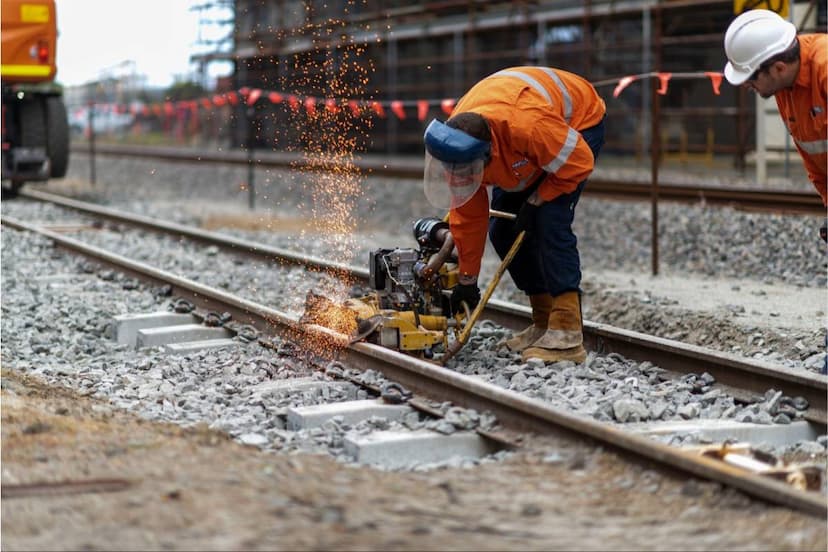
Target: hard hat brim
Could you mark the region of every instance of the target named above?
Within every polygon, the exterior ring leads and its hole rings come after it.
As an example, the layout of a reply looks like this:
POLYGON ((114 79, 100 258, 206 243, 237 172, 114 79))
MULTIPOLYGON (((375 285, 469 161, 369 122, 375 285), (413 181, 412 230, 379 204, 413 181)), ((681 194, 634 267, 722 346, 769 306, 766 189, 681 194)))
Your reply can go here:
POLYGON ((490 142, 475 138, 458 129, 452 128, 434 118, 428 126, 424 134, 424 141, 427 152, 439 160, 451 163, 469 163, 479 159, 485 159, 489 154, 491 147, 490 142))
POLYGON ((724 75, 727 80, 731 85, 738 86, 742 84, 748 80, 752 73, 744 71, 738 71, 729 61, 724 68, 724 75))

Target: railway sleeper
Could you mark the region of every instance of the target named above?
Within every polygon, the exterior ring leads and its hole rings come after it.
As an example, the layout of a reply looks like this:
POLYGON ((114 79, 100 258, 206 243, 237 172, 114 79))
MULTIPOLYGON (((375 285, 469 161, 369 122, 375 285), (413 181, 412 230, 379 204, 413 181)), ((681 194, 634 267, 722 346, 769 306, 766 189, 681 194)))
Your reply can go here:
POLYGON ((401 421, 408 414, 414 412, 414 409, 406 405, 387 404, 382 400, 369 399, 291 408, 287 410, 287 428, 291 430, 309 429, 320 426, 335 416, 339 416, 342 423, 352 425, 375 416, 384 418, 388 420, 401 421))
POLYGON ((442 432, 415 422, 410 426, 413 420, 420 420, 420 412, 405 404, 390 404, 381 399, 368 399, 288 408, 286 412, 286 429, 295 432, 312 432, 324 426, 333 426, 345 428, 342 444, 344 454, 356 463, 367 464, 387 469, 399 469, 426 464, 447 464, 479 459, 502 450, 498 443, 470 430, 442 432), (367 433, 357 427, 374 426, 374 430, 367 433))
POLYGON ((704 444, 723 442, 736 442, 763 443, 775 446, 783 446, 794 445, 801 441, 816 441, 820 434, 818 428, 812 423, 802 420, 785 425, 775 424, 771 425, 741 422, 730 420, 702 419, 633 424, 627 424, 625 428, 666 442, 692 442, 704 444))
POLYGON ((432 430, 401 431, 387 430, 373 432, 366 435, 356 434, 346 435, 344 439, 344 451, 357 462, 394 469, 409 467, 413 464, 448 463, 455 459, 479 459, 499 451, 492 441, 484 438, 475 432, 467 431, 458 432, 447 435, 432 430))
POLYGON ((170 353, 186 353, 204 349, 231 346, 237 343, 232 339, 235 334, 226 328, 204 325, 199 317, 192 313, 184 313, 161 311, 152 313, 130 314, 116 316, 110 324, 107 336, 119 343, 129 345, 137 349, 159 347, 170 353))

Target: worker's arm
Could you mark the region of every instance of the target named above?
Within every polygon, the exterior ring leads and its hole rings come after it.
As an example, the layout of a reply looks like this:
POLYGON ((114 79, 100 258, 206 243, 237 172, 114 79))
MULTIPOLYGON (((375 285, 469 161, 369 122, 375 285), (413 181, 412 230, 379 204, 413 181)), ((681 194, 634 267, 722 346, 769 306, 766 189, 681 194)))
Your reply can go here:
MULTIPOLYGON (((813 104, 821 106, 823 112, 820 116, 821 118, 822 136, 825 140, 825 130, 826 124, 825 119, 828 109, 828 65, 826 61, 826 52, 823 48, 818 51, 818 55, 813 66, 813 78, 819 85, 815 88, 820 91, 819 96, 813 99, 813 104)), ((826 166, 828 162, 828 155, 824 154, 809 156, 800 150, 810 180, 821 197, 824 205, 828 207, 828 192, 826 182, 826 166)))
POLYGON ((804 151, 794 142, 801 156, 807 173, 810 180, 821 197, 824 205, 828 207, 828 192, 826 182, 825 163, 827 162, 825 154, 816 156, 810 155, 804 151))
POLYGON ((515 231, 519 233, 524 232, 530 234, 534 232, 537 222, 538 210, 544 202, 539 196, 537 189, 526 200, 520 209, 516 217, 515 224, 515 231))
POLYGON ((566 124, 562 118, 550 115, 541 119, 534 125, 528 146, 528 154, 547 175, 538 190, 538 196, 543 202, 552 200, 561 195, 573 192, 581 182, 588 178, 594 167, 594 156, 588 145, 579 132, 566 124))
POLYGON ((487 238, 489 211, 488 195, 485 187, 481 186, 470 200, 458 208, 451 210, 449 220, 451 231, 458 253, 460 283, 466 283, 476 282, 479 272, 487 238))

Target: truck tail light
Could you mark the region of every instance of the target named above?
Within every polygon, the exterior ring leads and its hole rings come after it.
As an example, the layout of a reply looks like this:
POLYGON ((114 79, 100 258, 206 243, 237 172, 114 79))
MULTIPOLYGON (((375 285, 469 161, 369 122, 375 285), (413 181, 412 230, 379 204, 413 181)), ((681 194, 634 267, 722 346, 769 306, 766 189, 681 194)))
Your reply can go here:
POLYGON ((48 43, 44 41, 39 41, 37 48, 37 58, 40 63, 47 63, 49 60, 49 53, 50 55, 48 43))

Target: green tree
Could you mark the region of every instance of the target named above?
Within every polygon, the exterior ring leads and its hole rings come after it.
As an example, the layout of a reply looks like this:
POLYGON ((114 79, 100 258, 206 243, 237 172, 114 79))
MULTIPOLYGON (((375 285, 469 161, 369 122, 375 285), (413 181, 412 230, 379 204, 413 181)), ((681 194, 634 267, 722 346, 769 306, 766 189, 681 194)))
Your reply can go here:
POLYGON ((171 101, 191 100, 205 96, 205 90, 200 84, 190 81, 178 81, 165 90, 164 95, 166 100, 171 101))

